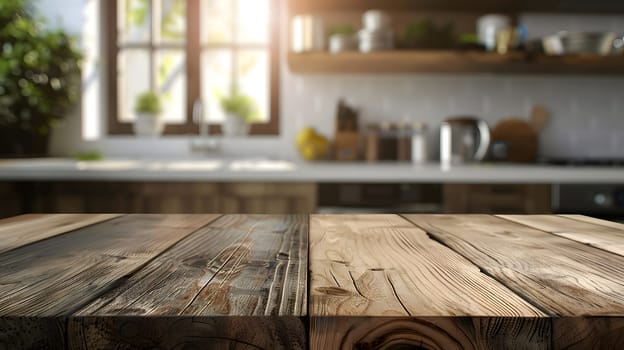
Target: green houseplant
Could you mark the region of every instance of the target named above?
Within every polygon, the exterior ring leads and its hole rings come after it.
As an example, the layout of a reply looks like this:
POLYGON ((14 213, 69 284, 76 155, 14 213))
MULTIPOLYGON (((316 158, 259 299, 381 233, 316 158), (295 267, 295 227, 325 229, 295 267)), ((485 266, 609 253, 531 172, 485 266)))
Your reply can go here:
POLYGON ((41 156, 47 155, 47 147, 50 131, 71 112, 79 99, 81 84, 81 76, 79 62, 82 56, 75 47, 73 40, 64 30, 50 30, 44 28, 44 22, 35 16, 31 2, 27 0, 2 0, 0 4, 0 157, 41 156))
POLYGON ((160 96, 156 93, 151 91, 146 92, 141 94, 137 97, 135 108, 135 113, 147 113, 156 116, 160 115, 162 111, 160 96))
POLYGON ((251 123, 259 119, 259 111, 253 98, 247 95, 241 93, 237 87, 233 87, 229 96, 220 95, 219 98, 221 106, 226 115, 223 125, 223 134, 230 136, 238 136, 248 134, 250 123, 251 123))
POLYGON ((147 91, 137 96, 134 110, 135 114, 134 131, 138 136, 153 137, 158 137, 162 132, 164 128, 164 124, 161 117, 162 107, 160 95, 152 91, 147 91))

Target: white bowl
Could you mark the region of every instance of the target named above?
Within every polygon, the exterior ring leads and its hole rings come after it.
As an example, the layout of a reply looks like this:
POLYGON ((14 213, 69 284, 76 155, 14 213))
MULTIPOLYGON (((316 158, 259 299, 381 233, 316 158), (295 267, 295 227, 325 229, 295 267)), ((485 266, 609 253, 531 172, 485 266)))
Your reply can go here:
POLYGON ((385 11, 377 10, 369 10, 364 13, 363 18, 363 25, 365 29, 371 31, 384 30, 390 28, 391 19, 389 15, 385 11))

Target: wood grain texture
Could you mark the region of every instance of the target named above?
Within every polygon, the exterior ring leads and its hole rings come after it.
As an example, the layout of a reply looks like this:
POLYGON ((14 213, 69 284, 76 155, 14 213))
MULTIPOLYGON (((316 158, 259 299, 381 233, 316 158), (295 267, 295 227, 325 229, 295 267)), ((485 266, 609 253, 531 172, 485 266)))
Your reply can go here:
POLYGON ((453 317, 400 317, 311 317, 310 349, 338 349, 342 350, 359 349, 410 349, 443 350, 502 349, 551 349, 551 323, 549 318, 533 318, 453 317))
POLYGON ((79 345, 87 337, 89 346, 77 348, 101 348, 116 342, 129 342, 138 348, 147 343, 154 331, 146 322, 140 324, 147 330, 127 339, 114 330, 125 324, 126 319, 122 317, 112 321, 108 318, 115 315, 124 316, 141 315, 155 321, 164 334, 176 334, 159 338, 158 343, 167 347, 183 340, 197 346, 218 338, 241 344, 252 344, 254 348, 301 348, 305 343, 305 329, 299 317, 307 314, 307 261, 308 227, 307 217, 300 215, 226 215, 189 236, 177 245, 149 263, 114 289, 76 313, 71 322, 75 326, 70 335, 71 341, 79 345), (91 316, 106 316, 106 323, 91 316), (195 339, 202 329, 210 331, 195 339))
POLYGON ((483 273, 472 263, 450 249, 429 238, 425 232, 397 215, 312 215, 310 221, 310 296, 311 300, 310 311, 312 317, 327 316, 395 316, 399 317, 416 316, 479 316, 536 317, 544 314, 502 285, 483 273))
POLYGON ((594 224, 602 226, 606 226, 620 230, 624 230, 624 224, 612 221, 610 221, 582 215, 566 214, 568 215, 557 215, 563 217, 594 224))
POLYGON ((17 217, 0 220, 0 253, 25 245, 84 227, 111 219, 120 216, 119 214, 65 214, 55 215, 33 214, 26 214, 17 217))
POLYGON ((307 349, 306 333, 302 321, 297 317, 289 316, 277 317, 251 316, 215 317, 195 316, 191 317, 183 316, 164 317, 160 318, 132 316, 108 316, 104 317, 86 317, 72 318, 69 323, 68 330, 69 337, 68 341, 70 350, 105 349, 206 349, 213 350, 229 349, 233 350, 274 349, 307 349))
POLYGON ((304 216, 226 215, 191 235, 170 250, 152 261, 121 284, 77 313, 79 315, 203 315, 230 315, 235 316, 276 315, 304 316, 306 311, 307 277, 307 221, 304 216))
POLYGON ((579 350, 624 349, 624 317, 577 317, 575 318, 563 317, 553 319, 553 349, 579 350))
POLYGON ((63 350, 67 349, 66 334, 66 319, 61 317, 14 317, 0 316, 0 349, 4 350, 33 349, 63 350))
POLYGON ((65 315, 80 307, 111 287, 122 278, 132 273, 144 264, 192 232, 214 220, 218 215, 128 215, 96 225, 88 227, 0 254, 0 264, 4 273, 0 276, 0 316, 34 316, 39 317, 65 315))
POLYGON ((428 232, 434 238, 466 257, 485 272, 550 313, 562 316, 580 316, 584 315, 601 316, 624 316, 624 280, 618 276, 624 276, 624 258, 580 243, 493 216, 485 215, 404 215, 411 221, 428 232))
MULTIPOLYGON (((218 213, 229 214, 298 214, 314 212, 317 205, 317 185, 313 183, 273 183, 241 182, 211 183, 199 182, 155 182, 78 181, 40 182, 23 182, 19 187, 32 194, 31 208, 28 212, 47 213, 115 213, 190 214, 218 213)), ((19 212, 3 203, 9 202, 13 208, 22 198, 14 191, 4 191, 0 182, 0 218, 19 212)), ((179 164, 183 169, 186 164, 179 164)))
POLYGON ((445 184, 443 187, 443 193, 444 197, 443 204, 444 213, 452 214, 457 213, 502 214, 506 213, 521 214, 543 214, 551 212, 551 202, 550 198, 551 190, 551 185, 535 184, 526 185, 512 184, 496 184, 492 185, 480 184, 445 184))
POLYGON ((605 225, 604 221, 600 224, 593 222, 588 222, 581 220, 559 216, 547 215, 501 215, 499 217, 531 227, 595 247, 617 254, 624 256, 624 224, 621 228, 614 226, 619 224, 609 225, 605 225))
POLYGON ((510 52, 504 55, 493 53, 474 51, 450 50, 396 50, 365 53, 355 52, 341 52, 340 56, 325 52, 288 53, 287 60, 291 71, 300 74, 338 74, 361 73, 373 74, 388 73, 472 73, 519 74, 534 73, 557 74, 624 74, 624 63, 619 57, 591 55, 541 56, 529 57, 526 53, 518 52, 510 52))

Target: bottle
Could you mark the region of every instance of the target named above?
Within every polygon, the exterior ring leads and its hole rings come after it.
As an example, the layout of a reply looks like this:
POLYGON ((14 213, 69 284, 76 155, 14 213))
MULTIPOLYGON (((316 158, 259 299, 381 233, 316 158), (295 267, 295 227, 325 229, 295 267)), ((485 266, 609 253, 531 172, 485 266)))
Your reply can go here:
POLYGON ((426 133, 427 125, 422 122, 415 122, 412 127, 411 148, 411 159, 413 164, 424 164, 427 160, 427 140, 426 133))

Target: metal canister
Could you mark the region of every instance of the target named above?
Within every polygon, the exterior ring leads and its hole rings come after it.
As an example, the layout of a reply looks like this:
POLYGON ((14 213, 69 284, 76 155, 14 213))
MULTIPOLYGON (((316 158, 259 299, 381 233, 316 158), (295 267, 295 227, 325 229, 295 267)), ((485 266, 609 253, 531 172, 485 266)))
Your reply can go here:
POLYGON ((320 17, 309 15, 297 15, 292 19, 291 26, 291 46, 292 51, 297 53, 317 51, 323 51, 325 48, 325 33, 323 21, 320 17))

